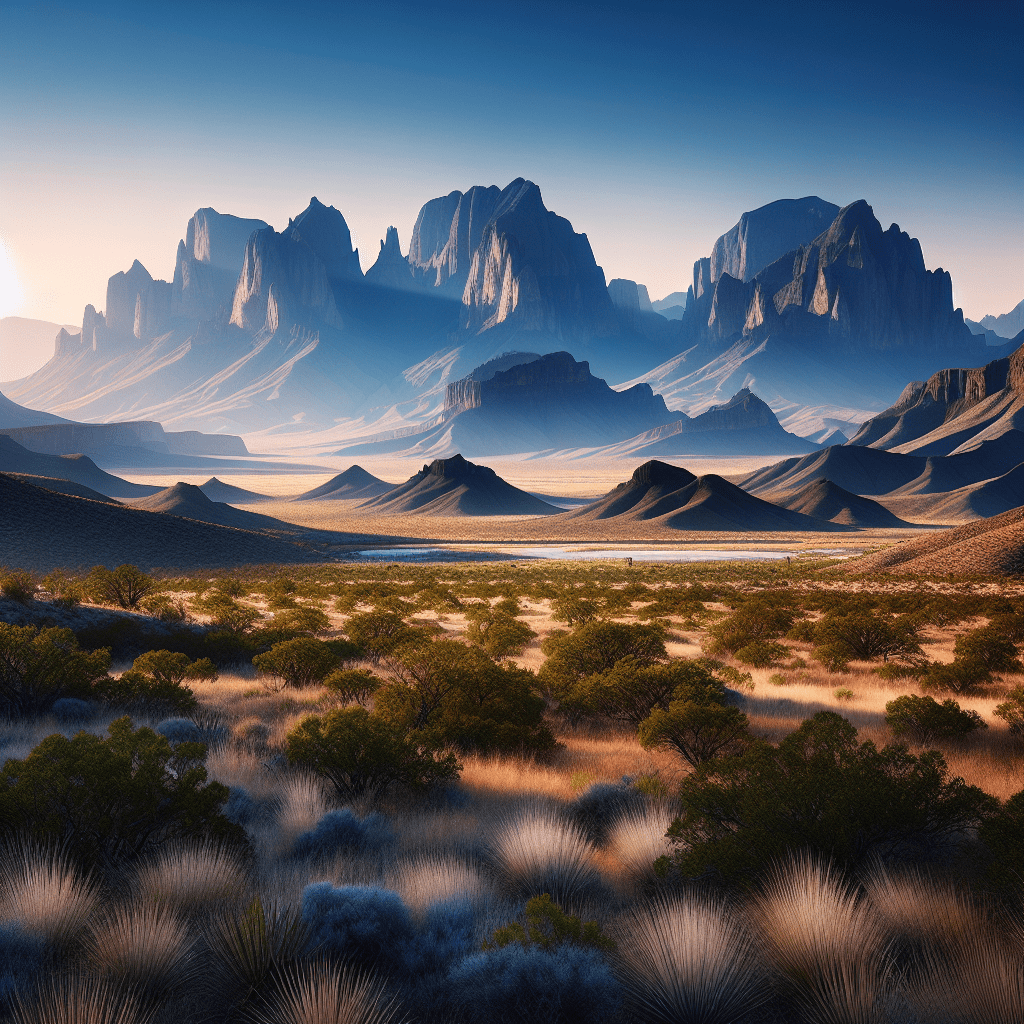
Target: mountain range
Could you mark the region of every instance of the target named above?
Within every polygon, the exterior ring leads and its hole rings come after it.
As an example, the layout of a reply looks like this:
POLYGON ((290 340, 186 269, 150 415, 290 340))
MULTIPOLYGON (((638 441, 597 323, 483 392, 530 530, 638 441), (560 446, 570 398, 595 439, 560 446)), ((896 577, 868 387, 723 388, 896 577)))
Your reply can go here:
POLYGON ((688 292, 652 304, 645 286, 624 278, 607 282, 586 235, 545 206, 537 185, 519 177, 504 188, 479 185, 428 201, 419 212, 403 257, 398 230, 389 226, 374 265, 363 275, 343 213, 315 199, 283 229, 203 208, 191 218, 177 250, 172 281, 155 280, 139 262, 109 279, 104 312, 87 305, 80 332, 60 331, 48 365, 7 390, 14 402, 71 420, 160 422, 172 433, 194 430, 227 434, 256 432, 286 448, 292 438, 320 435, 363 445, 441 427, 451 418, 451 387, 510 351, 547 357, 561 352, 651 410, 663 399, 672 415, 625 433, 602 418, 573 432, 553 423, 531 431, 524 416, 505 430, 490 423, 496 398, 459 414, 457 432, 447 440, 443 430, 421 454, 445 454, 477 443, 503 452, 615 443, 724 405, 746 387, 794 423, 817 424, 802 432, 823 437, 892 406, 898 380, 923 380, 947 364, 973 365, 1008 354, 973 333, 953 305, 949 274, 927 270, 919 243, 894 225, 884 231, 865 201, 841 207, 816 197, 779 201, 744 214, 696 264, 688 292))

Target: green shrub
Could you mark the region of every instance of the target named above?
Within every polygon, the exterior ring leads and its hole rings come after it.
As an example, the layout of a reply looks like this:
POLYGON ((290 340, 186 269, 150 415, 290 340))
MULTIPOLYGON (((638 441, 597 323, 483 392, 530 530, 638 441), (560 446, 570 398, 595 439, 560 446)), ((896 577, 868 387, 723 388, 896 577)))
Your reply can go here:
POLYGON ((723 688, 702 661, 677 659, 664 664, 645 664, 628 655, 606 671, 587 676, 577 682, 560 702, 560 710, 569 715, 598 715, 636 727, 649 716, 655 708, 667 708, 672 699, 681 699, 695 692, 714 691, 721 694, 723 688))
POLYGON ((940 704, 931 697, 910 694, 902 696, 886 704, 886 721, 896 738, 905 738, 922 745, 939 740, 959 739, 980 728, 987 728, 987 725, 977 712, 971 710, 963 711, 955 700, 947 699, 940 704))
POLYGON ((472 616, 467 627, 466 636, 468 641, 483 648, 493 658, 500 659, 511 658, 522 654, 526 647, 537 635, 529 626, 508 614, 488 609, 485 613, 472 616))
POLYGON ((570 593, 553 601, 551 605, 552 617, 557 620, 565 622, 571 627, 584 625, 595 620, 598 614, 598 606, 592 601, 570 593))
POLYGON ((22 571, 13 571, 0 575, 0 597, 26 605, 30 604, 34 599, 37 588, 36 581, 30 573, 22 571))
POLYGON ((142 600, 157 589, 157 582, 132 564, 123 564, 112 571, 102 566, 95 566, 86 579, 86 587, 98 603, 110 604, 127 609, 136 609, 142 600))
POLYGON ((788 685, 788 681, 784 675, 780 673, 773 673, 768 680, 769 684, 776 686, 783 686, 788 685))
POLYGON ((253 657, 253 664, 270 687, 279 689, 283 686, 296 688, 322 683, 329 674, 338 667, 338 658, 328 644, 310 637, 301 637, 275 644, 268 652, 253 657), (274 686, 274 680, 281 680, 281 686, 274 686))
POLYGON ((967 695, 977 691, 983 685, 991 681, 991 675, 981 662, 955 660, 948 664, 936 662, 925 665, 919 678, 921 688, 927 691, 950 692, 960 695, 967 695))
POLYGON ((272 621, 272 629, 298 636, 314 636, 329 629, 330 625, 329 617, 319 608, 307 605, 293 607, 276 613, 272 621))
POLYGON ((141 607, 146 613, 164 622, 173 623, 185 623, 188 619, 188 614, 184 599, 174 600, 166 594, 161 593, 152 595, 142 600, 141 607))
POLYGON ((839 688, 834 691, 834 696, 838 701, 848 702, 853 700, 855 696, 854 692, 848 688, 839 688))
POLYGON ((331 672, 324 680, 324 686, 346 702, 353 701, 363 704, 378 690, 383 683, 382 679, 367 671, 350 669, 344 670, 338 670, 331 672))
POLYGON ((452 754, 445 755, 412 740, 406 730, 362 708, 334 710, 322 716, 312 715, 305 718, 287 736, 287 756, 291 763, 311 770, 329 780, 343 799, 355 799, 367 794, 376 795, 394 783, 417 789, 459 778, 461 767, 452 754))
POLYGON ((80 579, 70 576, 62 570, 57 569, 43 577, 42 584, 44 588, 51 596, 52 602, 62 607, 68 608, 76 606, 85 598, 85 587, 80 579))
POLYGON ((995 707, 994 714, 1006 722, 1012 735, 1019 737, 1024 736, 1024 685, 1019 685, 1009 690, 1006 695, 1007 700, 995 707))
POLYGON ((708 631, 709 639, 706 650, 713 655, 723 651, 734 653, 759 641, 774 641, 786 634, 792 627, 796 614, 794 609, 773 594, 762 594, 750 598, 743 602, 732 615, 712 625, 708 631))
POLYGON ((110 663, 110 652, 106 649, 89 652, 81 650, 71 629, 52 628, 40 630, 33 626, 19 627, 0 622, 0 707, 11 716, 35 715, 46 711, 59 699, 69 697, 84 699, 94 696, 95 687, 106 679, 110 663))
POLYGON ((734 656, 742 663, 759 668, 766 668, 780 662, 789 657, 790 651, 786 646, 776 641, 766 640, 757 640, 743 646, 736 651, 734 656))
POLYGON ((234 634, 242 634, 250 630, 262 617, 259 611, 251 606, 242 604, 236 600, 234 596, 221 590, 216 590, 194 603, 196 609, 208 615, 213 626, 220 630, 234 634))
POLYGON ((148 727, 134 730, 127 716, 111 723, 107 739, 83 732, 70 739, 55 734, 41 741, 24 760, 9 759, 0 772, 0 827, 12 834, 20 832, 51 848, 65 847, 80 863, 107 868, 139 858, 173 840, 195 840, 245 846, 245 832, 220 814, 230 792, 226 786, 207 780, 204 746, 193 743, 172 744, 148 727))
POLYGON ((734 706, 714 702, 689 699, 672 701, 666 709, 656 708, 646 720, 640 724, 638 732, 640 743, 646 749, 662 747, 673 750, 694 768, 712 759, 740 751, 750 739, 747 716, 734 706))
POLYGON ((375 694, 376 712, 397 727, 412 731, 431 747, 451 746, 465 752, 541 752, 554 748, 554 738, 543 720, 545 703, 536 691, 534 674, 510 664, 497 664, 481 650, 454 640, 438 640, 424 646, 407 650, 395 667, 402 678, 382 686, 375 694))
POLYGON ((527 948, 532 946, 550 950, 564 944, 589 947, 605 952, 613 952, 616 947, 615 942, 603 933, 600 925, 595 921, 582 922, 580 918, 567 914, 547 893, 528 899, 525 908, 525 923, 514 921, 495 930, 490 940, 483 942, 484 950, 502 948, 516 942, 527 948))
POLYGON ((595 621, 579 626, 569 633, 553 634, 544 640, 541 648, 547 657, 539 675, 552 692, 562 696, 581 678, 607 671, 624 658, 631 657, 639 664, 649 664, 667 658, 665 643, 665 628, 659 624, 626 624, 602 621, 595 621))
POLYGON ((878 749, 872 742, 857 743, 857 730, 837 713, 822 711, 776 745, 756 740, 741 755, 705 762, 683 781, 679 796, 683 811, 667 832, 677 850, 672 860, 685 876, 696 877, 712 870, 728 878, 752 880, 758 872, 800 850, 813 853, 853 869, 876 857, 932 855, 934 846, 988 819, 998 806, 994 798, 951 775, 942 754, 932 750, 915 757, 901 744, 878 749))
POLYGON ((369 657, 377 661, 389 657, 404 647, 427 641, 430 635, 424 630, 411 626, 397 613, 390 611, 375 611, 351 615, 345 624, 345 630, 350 640, 369 657))
POLYGON ((1024 672, 1024 668, 1018 656, 1017 646, 1013 639, 1001 632, 997 626, 990 625, 969 632, 957 638, 954 647, 954 661, 975 667, 989 679, 993 674, 1008 672, 1024 672))
POLYGON ((867 661, 894 658, 909 659, 922 656, 921 639, 918 626, 910 617, 893 618, 865 610, 841 614, 828 614, 816 624, 813 656, 831 671, 843 671, 851 660, 867 661))

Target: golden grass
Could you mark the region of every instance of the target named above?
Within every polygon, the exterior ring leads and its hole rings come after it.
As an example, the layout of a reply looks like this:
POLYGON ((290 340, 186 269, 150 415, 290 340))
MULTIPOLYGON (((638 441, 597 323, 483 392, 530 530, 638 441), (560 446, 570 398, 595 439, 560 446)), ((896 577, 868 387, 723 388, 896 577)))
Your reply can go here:
POLYGON ((226 906, 237 905, 246 894, 248 879, 239 859, 226 850, 210 843, 189 845, 177 844, 162 851, 148 863, 137 869, 132 887, 138 901, 155 903, 185 914, 195 914, 226 906))
POLYGON ((30 997, 17 996, 11 1018, 12 1024, 148 1024, 155 1017, 158 1007, 143 1007, 135 996, 113 981, 93 975, 75 974, 51 976, 44 981, 36 993, 30 997))
POLYGON ((355 971, 351 968, 317 961, 296 969, 287 975, 271 1014, 255 1018, 262 1024, 388 1024, 398 1017, 396 1001, 388 995, 383 985, 370 976, 355 971))
POLYGON ((0 919, 15 919, 29 932, 43 937, 48 944, 62 946, 72 942, 82 933, 99 905, 98 887, 88 878, 83 877, 63 854, 24 843, 13 845, 4 851, 0 868, 0 919))
POLYGON ((676 814, 670 807, 654 805, 628 812, 612 824, 606 845, 609 853, 616 859, 621 871, 632 879, 654 878, 654 864, 657 859, 670 853, 672 849, 666 837, 667 830, 676 814))
POLYGON ((422 912, 432 904, 454 898, 464 898, 475 901, 485 898, 493 893, 493 885, 478 866, 463 858, 433 854, 400 864, 392 876, 390 887, 402 896, 404 902, 415 912, 422 912))

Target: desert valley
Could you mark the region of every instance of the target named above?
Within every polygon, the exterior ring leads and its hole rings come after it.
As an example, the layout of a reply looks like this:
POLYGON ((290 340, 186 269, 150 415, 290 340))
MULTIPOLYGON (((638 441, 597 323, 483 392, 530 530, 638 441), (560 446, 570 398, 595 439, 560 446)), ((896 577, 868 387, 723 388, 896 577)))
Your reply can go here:
MULTIPOLYGON (((604 98, 598 71, 627 78, 653 105, 680 73, 674 44, 649 30, 632 62, 621 57, 648 16, 674 26, 691 61, 757 64, 762 45, 723 21, 645 2, 603 37, 587 4, 487 13, 462 9, 440 38, 438 15, 403 3, 392 26, 374 4, 222 24, 217 4, 180 38, 163 11, 70 22, 106 57, 95 82, 138 61, 95 40, 145 17, 139 52, 189 54, 196 80, 162 78, 152 94, 175 99, 125 123, 173 123, 205 83, 194 148, 204 166, 163 189, 190 197, 178 231, 151 230, 76 319, 0 318, 0 1023, 61 1024, 1002 1024, 1024 1021, 1024 296, 1019 237, 948 201, 914 205, 946 165, 920 156, 917 178, 863 171, 844 143, 800 142, 805 167, 784 174, 799 119, 763 114, 761 101, 804 112, 804 77, 793 38, 833 46, 825 25, 792 30, 751 18, 800 74, 790 90, 749 79, 740 104, 714 64, 715 99, 777 136, 713 154, 723 179, 677 198, 650 167, 683 144, 706 155, 717 135, 686 95, 686 118, 633 153, 633 101, 604 98), (578 167, 572 221, 527 177, 495 182, 476 155, 441 161, 424 134, 415 166, 397 160, 381 127, 414 115, 438 134, 474 131, 482 108, 520 126, 521 167, 578 167), (607 240, 622 220, 639 239, 677 203, 688 210, 692 271, 607 240), (325 192, 360 162, 315 156, 340 111, 349 111, 353 153, 369 139, 387 149, 356 186, 325 192), (974 263, 990 262, 965 285, 932 255, 953 220, 974 263), (287 135, 270 82, 303 132, 303 173, 282 169, 287 135), (472 73, 458 117, 421 84, 472 73), (310 83, 356 42, 345 97, 310 83), (491 66, 534 69, 498 102, 482 81, 491 66), (548 45, 574 52, 586 42, 587 97, 548 45), (1018 304, 978 315, 979 280, 1013 293, 1018 304), (629 164, 630 186, 602 184, 609 153, 629 164), (209 111, 233 95, 242 143, 209 111), (282 218, 280 182, 324 182, 300 193, 282 218), (481 28, 511 18, 499 48, 481 28), (367 254, 367 209, 380 221, 367 254), (885 224, 896 207, 921 221, 885 224)), ((908 78, 882 104, 867 87, 829 84, 845 113, 828 130, 853 139, 865 96, 878 122, 859 140, 880 167, 908 159, 884 139, 883 107, 919 112, 924 102, 908 78)), ((162 201, 156 184, 86 258, 56 260, 52 295, 80 280, 70 270, 142 239, 134 223, 162 201)), ((59 228, 76 247, 101 200, 78 194, 59 228)), ((848 28, 852 64, 883 42, 898 16, 873 12, 871 45, 848 28)), ((1004 172, 1020 127, 972 149, 1004 172)), ((935 41, 956 35, 942 5, 911 22, 935 41)), ((1013 108, 1019 77, 987 91, 995 115, 1013 108)), ((930 82, 931 53, 906 58, 930 82)))

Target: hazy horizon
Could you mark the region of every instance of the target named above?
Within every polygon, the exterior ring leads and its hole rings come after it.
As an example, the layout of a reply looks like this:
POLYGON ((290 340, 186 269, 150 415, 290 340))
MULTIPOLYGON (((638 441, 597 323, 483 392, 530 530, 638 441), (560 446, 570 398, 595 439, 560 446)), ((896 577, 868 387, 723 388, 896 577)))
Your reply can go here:
POLYGON ((344 213, 365 269, 372 264, 388 225, 397 227, 404 252, 417 212, 426 200, 477 184, 503 186, 520 175, 538 183, 547 205, 587 235, 607 278, 626 277, 646 284, 653 299, 687 287, 693 263, 745 212, 778 199, 817 195, 838 205, 867 199, 884 227, 893 222, 921 241, 927 266, 951 272, 955 301, 971 319, 1008 312, 1024 297, 1020 239, 1024 233, 1024 140, 1017 4, 996 2, 970 11, 945 3, 864 4, 827 14, 810 3, 787 4, 785 15, 749 2, 719 13, 671 4, 526 4, 500 11, 468 4, 299 6, 166 4, 152 10, 114 2, 70 5, 7 4, 2 15, 3 150, 0 237, 11 262, 0 314, 76 324, 86 303, 103 306, 107 277, 139 259, 155 277, 170 278, 177 241, 194 209, 206 207, 283 226, 315 195, 344 213))

